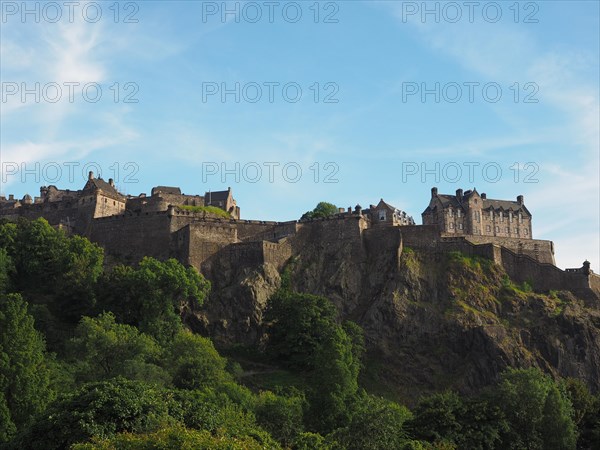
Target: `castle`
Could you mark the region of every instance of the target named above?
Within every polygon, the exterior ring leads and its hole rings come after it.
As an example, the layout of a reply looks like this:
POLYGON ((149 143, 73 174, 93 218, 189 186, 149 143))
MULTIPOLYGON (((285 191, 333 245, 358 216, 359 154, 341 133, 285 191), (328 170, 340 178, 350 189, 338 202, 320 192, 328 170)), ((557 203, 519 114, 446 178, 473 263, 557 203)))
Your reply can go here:
POLYGON ((60 190, 53 186, 40 188, 40 196, 33 199, 27 194, 21 199, 0 197, 0 218, 14 220, 20 217, 31 219, 43 217, 53 226, 85 236, 102 246, 108 257, 133 264, 145 255, 161 259, 175 258, 184 264, 193 266, 203 273, 210 273, 214 265, 225 260, 238 267, 255 267, 267 263, 281 270, 292 256, 299 253, 304 242, 319 240, 325 245, 334 240, 363 248, 368 252, 388 252, 398 262, 404 246, 417 249, 434 257, 453 251, 490 258, 502 266, 514 280, 531 282, 537 290, 569 290, 584 298, 600 301, 600 277, 592 272, 587 261, 581 268, 562 270, 555 266, 553 242, 532 237, 532 215, 525 206, 523 196, 519 195, 515 201, 489 199, 475 189, 466 191, 460 189, 453 195, 439 194, 437 188, 432 188, 430 203, 422 214, 423 225, 417 225, 411 216, 381 199, 378 204, 364 209, 359 205, 338 210, 338 214, 325 218, 282 222, 243 220, 230 188, 226 191, 207 192, 203 195, 185 195, 178 187, 158 186, 153 188, 150 195, 126 196, 118 192, 112 180, 106 181, 90 172, 86 183, 80 191, 60 190))

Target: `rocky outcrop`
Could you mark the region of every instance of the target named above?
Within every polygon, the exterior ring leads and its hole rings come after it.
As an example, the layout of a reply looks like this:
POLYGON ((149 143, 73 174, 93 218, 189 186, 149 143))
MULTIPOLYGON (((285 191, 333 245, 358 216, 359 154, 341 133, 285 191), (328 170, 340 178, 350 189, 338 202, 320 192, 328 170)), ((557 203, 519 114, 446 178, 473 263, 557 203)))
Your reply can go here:
MULTIPOLYGON (((316 236, 299 234, 292 243, 292 257, 286 269, 292 287, 298 291, 326 296, 337 306, 341 320, 354 320, 364 328, 369 360, 367 375, 409 403, 422 393, 448 388, 469 392, 490 384, 506 366, 524 367, 537 366, 554 375, 577 377, 585 381, 592 390, 600 391, 600 307, 584 303, 569 292, 535 293, 526 285, 518 285, 511 281, 502 268, 483 258, 468 258, 458 254, 437 255, 403 248, 394 228, 366 230, 357 238, 349 236, 345 239, 321 240, 317 238, 319 231, 305 231, 316 236)), ((239 344, 251 346, 259 343, 262 337, 261 318, 268 299, 279 287, 282 277, 273 266, 236 268, 225 258, 216 258, 206 275, 213 284, 213 291, 205 307, 188 315, 187 320, 193 328, 209 335, 221 346, 239 344)))

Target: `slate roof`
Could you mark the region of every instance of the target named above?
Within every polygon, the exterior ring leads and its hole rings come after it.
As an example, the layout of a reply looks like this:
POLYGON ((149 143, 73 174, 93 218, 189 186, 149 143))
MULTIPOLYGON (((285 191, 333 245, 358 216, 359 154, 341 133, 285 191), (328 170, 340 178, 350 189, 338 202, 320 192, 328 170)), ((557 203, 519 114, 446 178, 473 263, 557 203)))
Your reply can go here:
POLYGON ((151 195, 152 194, 153 195, 156 193, 173 194, 177 195, 181 195, 181 191, 179 187, 161 186, 157 186, 152 189, 151 195))
MULTIPOLYGON (((516 212, 521 210, 527 214, 531 215, 527 208, 523 205, 518 203, 518 201, 491 199, 487 198, 482 200, 482 210, 488 210, 490 209, 497 210, 501 209, 505 211, 512 210, 516 212)), ((437 198, 439 199, 444 209, 449 207, 465 209, 462 204, 466 202, 472 193, 477 191, 466 191, 463 195, 463 203, 459 202, 455 195, 442 194, 438 194, 437 198)), ((432 208, 428 206, 424 212, 437 210, 437 205, 432 208)))
POLYGON ((225 202, 227 199, 229 195, 230 191, 228 190, 226 191, 222 191, 206 192, 205 197, 205 202, 209 202, 212 203, 216 202, 221 201, 225 202))
POLYGON ((111 194, 119 197, 123 197, 122 194, 117 191, 114 186, 112 186, 101 178, 93 178, 88 180, 83 190, 101 190, 108 194, 111 194))

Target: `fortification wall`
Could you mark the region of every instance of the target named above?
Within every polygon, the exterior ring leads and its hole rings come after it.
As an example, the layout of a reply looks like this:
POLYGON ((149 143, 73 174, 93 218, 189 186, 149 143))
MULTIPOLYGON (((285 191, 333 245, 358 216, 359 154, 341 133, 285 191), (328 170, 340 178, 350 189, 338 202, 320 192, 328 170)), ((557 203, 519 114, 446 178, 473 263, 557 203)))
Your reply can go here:
POLYGON ((262 244, 263 259, 265 263, 269 263, 276 267, 278 270, 282 270, 286 263, 290 258, 292 254, 292 247, 288 239, 283 239, 278 242, 263 241, 262 244))
POLYGON ((589 276, 581 272, 566 272, 551 264, 539 262, 527 255, 523 254, 518 254, 507 248, 502 248, 502 264, 510 277, 517 282, 527 282, 531 284, 535 290, 543 291, 556 290, 567 290, 572 292, 579 297, 596 305, 600 299, 600 277, 593 274, 589 276))
POLYGON ((195 221, 186 225, 174 234, 178 236, 183 235, 182 239, 187 247, 183 249, 182 257, 186 259, 186 263, 192 265, 200 271, 204 262, 230 244, 237 242, 237 229, 234 224, 227 222, 195 221))
POLYGON ((11 220, 15 220, 21 217, 32 220, 43 217, 52 225, 58 225, 62 221, 66 221, 68 217, 71 222, 74 222, 78 214, 78 208, 75 200, 67 206, 67 202, 56 202, 40 203, 28 205, 22 205, 18 207, 6 207, 0 208, 0 217, 11 220))
POLYGON ((272 241, 281 239, 295 234, 297 229, 297 223, 296 221, 268 224, 261 223, 254 221, 237 221, 238 233, 240 240, 247 241, 251 240, 256 241, 268 240, 272 241))
POLYGON ((461 237, 454 238, 442 238, 437 245, 437 252, 446 254, 450 252, 457 251, 469 256, 474 257, 474 256, 487 258, 492 260, 498 264, 502 264, 502 260, 501 247, 495 244, 491 243, 475 244, 461 237))
POLYGON ((435 251, 437 241, 439 241, 440 235, 438 227, 435 225, 412 225, 408 226, 402 226, 400 229, 402 234, 403 244, 406 247, 418 248, 418 249, 435 251))
POLYGON ((298 236, 302 239, 309 239, 315 242, 320 242, 325 246, 329 244, 345 240, 352 240, 360 243, 361 239, 362 231, 366 229, 367 225, 366 219, 358 215, 342 215, 329 218, 317 219, 300 222, 296 226, 298 236))
POLYGON ((273 237, 266 237, 267 239, 272 238, 274 239, 277 233, 277 229, 280 223, 271 221, 241 220, 235 222, 238 228, 238 236, 241 241, 258 240, 263 236, 273 235, 273 237))
POLYGON ((171 242, 170 219, 164 211, 157 213, 143 213, 139 215, 123 215, 99 218, 93 220, 90 225, 89 238, 104 247, 107 252, 117 257, 133 262, 137 262, 144 256, 149 256, 161 259, 166 259, 170 257, 178 257, 171 242))
POLYGON ((507 238, 488 236, 476 236, 470 235, 465 237, 466 239, 476 244, 491 243, 510 249, 516 253, 527 255, 542 263, 555 264, 553 242, 545 240, 529 239, 507 238))
POLYGON ((391 226, 389 227, 376 227, 365 230, 363 234, 367 253, 368 260, 380 259, 384 254, 390 258, 389 264, 397 267, 399 263, 403 247, 403 239, 400 227, 391 226))
POLYGON ((589 278, 590 289, 596 294, 599 299, 600 299, 600 275, 596 274, 591 274, 589 278))

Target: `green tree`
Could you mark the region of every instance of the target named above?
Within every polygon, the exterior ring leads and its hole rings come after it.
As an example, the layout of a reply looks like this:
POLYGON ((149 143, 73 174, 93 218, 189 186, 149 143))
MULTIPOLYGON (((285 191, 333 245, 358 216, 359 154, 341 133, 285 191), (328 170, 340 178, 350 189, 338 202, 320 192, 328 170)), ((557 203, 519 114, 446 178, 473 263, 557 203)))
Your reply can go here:
POLYGON ((103 251, 99 246, 80 236, 68 237, 61 231, 51 227, 45 219, 30 220, 20 219, 17 224, 7 223, 0 226, 0 245, 4 248, 14 264, 14 285, 17 290, 27 294, 27 298, 32 298, 47 305, 51 313, 69 323, 77 323, 83 314, 90 313, 95 301, 94 296, 95 282, 102 271, 103 251))
POLYGON ((14 275, 15 270, 13 262, 6 249, 0 247, 0 295, 9 292, 12 282, 12 278, 14 275))
POLYGON ((110 450, 117 449, 140 450, 262 450, 266 448, 277 450, 278 446, 272 444, 268 447, 253 437, 233 438, 220 435, 213 435, 206 431, 199 431, 178 426, 172 426, 150 433, 143 434, 121 433, 109 439, 96 439, 90 443, 83 443, 74 445, 71 450, 110 450))
POLYGON ((336 309, 328 299, 323 297, 280 290, 270 299, 265 316, 269 335, 268 350, 272 356, 291 368, 307 372, 310 385, 308 391, 309 408, 308 421, 313 431, 328 433, 348 420, 358 388, 358 377, 364 345, 361 329, 354 324, 346 324, 346 329, 336 322, 336 309))
POLYGON ((53 393, 50 388, 50 372, 46 364, 45 355, 45 345, 40 333, 35 330, 33 317, 27 313, 27 304, 19 294, 0 295, 0 394, 0 416, 4 420, 0 427, 0 431, 6 437, 15 430, 19 431, 30 423, 35 415, 42 411, 53 397, 53 393))
POLYGON ((173 258, 163 262, 146 256, 136 268, 118 266, 102 280, 99 298, 99 308, 113 311, 119 321, 137 326, 143 332, 155 337, 159 342, 164 343, 172 340, 181 328, 180 312, 185 308, 192 309, 202 305, 210 290, 210 283, 192 267, 186 268, 173 258))
POLYGON ((169 415, 169 410, 173 408, 171 396, 169 392, 139 381, 133 381, 119 378, 106 381, 86 384, 73 393, 61 396, 49 406, 42 416, 11 443, 13 449, 49 450, 69 448, 74 443, 87 441, 93 437, 108 439, 121 432, 140 433, 152 432, 166 425, 176 424, 175 419, 169 415))
POLYGON ((268 324, 269 342, 269 353, 292 369, 311 370, 315 367, 315 360, 316 354, 326 335, 326 331, 337 326, 335 322, 336 310, 333 304, 326 298, 308 294, 293 293, 286 291, 279 291, 269 301, 265 315, 265 319, 268 324))
POLYGON ((75 337, 68 342, 67 350, 72 362, 72 366, 79 381, 97 381, 122 376, 133 379, 167 383, 170 377, 158 364, 161 353, 161 349, 153 338, 140 332, 133 326, 116 323, 114 315, 108 311, 95 318, 84 317, 75 330, 75 337))
POLYGON ((508 429, 502 433, 500 447, 508 449, 516 449, 541 450, 547 448, 574 448, 574 428, 572 420, 572 406, 566 394, 557 389, 556 383, 549 377, 536 368, 524 369, 513 369, 509 368, 502 374, 500 382, 494 389, 491 400, 502 412, 508 423, 508 429), (551 431, 545 428, 550 425, 554 427, 551 431), (559 435, 564 436, 564 440, 556 439, 559 435))
POLYGON ((358 390, 358 379, 360 364, 354 358, 351 339, 345 332, 341 326, 335 325, 324 331, 323 341, 316 350, 314 368, 310 375, 310 384, 308 392, 309 405, 308 421, 313 430, 326 434, 348 422, 351 415, 358 390))
POLYGON ((304 399, 300 397, 285 397, 276 395, 271 392, 261 392, 257 400, 257 404, 255 409, 256 413, 257 422, 284 446, 289 446, 303 430, 303 413, 304 399))
POLYGON ((227 362, 225 358, 221 357, 210 340, 187 330, 181 330, 175 337, 171 343, 166 344, 164 365, 172 375, 174 385, 179 388, 188 389, 195 389, 213 386, 227 381, 231 381, 232 377, 225 369, 227 362))
POLYGON ((431 442, 446 440, 453 440, 456 436, 461 434, 463 426, 460 422, 461 411, 463 407, 463 401, 457 393, 451 391, 447 391, 442 393, 433 394, 429 396, 422 398, 414 409, 414 416, 409 425, 409 429, 414 437, 431 442))
POLYGON ((351 419, 347 425, 337 430, 333 434, 338 443, 348 450, 376 450, 399 449, 409 440, 405 427, 406 422, 412 415, 407 408, 381 398, 370 396, 365 396, 360 399, 351 419))
POLYGON ((576 428, 572 418, 573 414, 573 409, 570 400, 562 393, 556 385, 550 386, 550 388, 545 400, 543 411, 543 417, 541 424, 543 448, 549 450, 564 450, 575 449, 577 439, 576 428))
POLYGON ((315 208, 311 211, 306 212, 302 215, 301 220, 313 219, 318 218, 324 218, 332 216, 338 213, 338 209, 336 205, 326 202, 319 202, 315 208))

